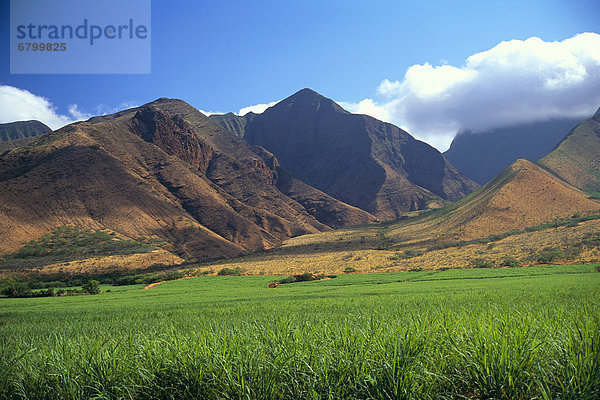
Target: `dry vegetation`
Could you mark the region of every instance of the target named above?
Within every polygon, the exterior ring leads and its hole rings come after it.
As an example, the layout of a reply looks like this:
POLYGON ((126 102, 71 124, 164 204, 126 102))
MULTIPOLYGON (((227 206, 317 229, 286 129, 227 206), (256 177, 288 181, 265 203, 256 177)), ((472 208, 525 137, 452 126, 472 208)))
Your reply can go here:
POLYGON ((52 264, 38 269, 39 272, 45 274, 54 274, 70 276, 72 275, 109 273, 120 272, 124 273, 130 271, 144 269, 157 264, 174 265, 182 263, 183 259, 163 249, 158 249, 150 252, 126 255, 117 255, 102 257, 95 257, 67 262, 52 264))
MULTIPOLYGON (((524 266, 537 264, 539 255, 548 247, 557 247, 561 249, 567 249, 587 236, 600 232, 600 220, 580 222, 577 226, 551 227, 543 230, 516 234, 500 240, 483 243, 455 246, 437 250, 426 247, 416 247, 412 245, 397 245, 389 241, 385 235, 386 227, 369 226, 332 232, 304 236, 288 240, 282 247, 266 252, 233 259, 219 261, 203 267, 216 271, 223 268, 243 268, 247 274, 290 275, 300 271, 331 274, 342 273, 348 268, 354 268, 359 272, 397 272, 415 270, 433 270, 443 268, 471 268, 478 259, 487 259, 493 261, 494 265, 500 267, 507 257, 512 257, 524 266), (378 250, 384 242, 388 248, 378 250)), ((600 258, 600 251, 593 247, 585 247, 571 258, 552 259, 552 263, 597 262, 600 258)))

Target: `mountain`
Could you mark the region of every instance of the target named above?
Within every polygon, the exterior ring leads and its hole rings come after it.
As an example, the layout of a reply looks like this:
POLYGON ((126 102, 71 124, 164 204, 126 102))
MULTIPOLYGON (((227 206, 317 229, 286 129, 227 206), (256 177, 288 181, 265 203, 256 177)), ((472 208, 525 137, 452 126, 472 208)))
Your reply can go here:
POLYGON ((536 161, 551 151, 579 121, 574 119, 557 119, 552 121, 539 122, 495 129, 479 133, 465 132, 459 133, 454 139, 449 149, 443 154, 459 171, 476 182, 482 185, 497 175, 516 160, 520 158, 536 161))
POLYGON ((483 237, 488 235, 506 232, 513 229, 520 229, 549 221, 557 217, 570 217, 573 213, 600 209, 600 204, 589 199, 585 193, 561 180, 542 168, 527 160, 519 159, 482 187, 470 195, 432 214, 432 220, 440 232, 457 232, 462 240, 483 237))
POLYGON ((600 191, 600 108, 592 118, 586 120, 577 125, 556 147, 553 151, 538 161, 538 164, 549 170, 564 180, 581 189, 587 191, 600 191))
POLYGON ((309 89, 303 89, 260 114, 254 114, 249 117, 227 116, 211 116, 224 126, 254 145, 260 145, 275 155, 285 170, 298 179, 346 203, 364 210, 382 219, 393 219, 410 210, 422 209, 430 203, 443 203, 457 200, 476 189, 478 185, 462 175, 434 148, 414 138, 406 132, 391 124, 382 122, 366 115, 351 114, 332 101, 309 89))
POLYGON ((225 114, 214 114, 210 115, 210 118, 221 125, 223 127, 230 132, 239 137, 243 137, 245 133, 245 129, 248 122, 253 120, 257 114, 250 112, 243 116, 239 116, 231 112, 225 114))
POLYGON ((22 121, 0 124, 0 141, 7 141, 32 137, 44 134, 52 131, 53 130, 41 122, 36 120, 31 120, 29 121, 22 121))
POLYGON ((376 219, 366 212, 346 204, 297 180, 280 167, 276 156, 260 147, 248 144, 182 101, 163 98, 143 106, 69 125, 51 133, 32 143, 0 154, 0 238, 0 254, 15 250, 23 242, 36 238, 58 226, 71 225, 100 229, 107 228, 128 238, 151 237, 167 241, 169 249, 180 255, 199 258, 225 257, 270 248, 293 236, 328 230, 335 227, 372 222, 376 219))
POLYGON ((38 121, 33 120, 31 121, 21 121, 10 123, 0 124, 0 153, 13 148, 23 146, 37 139, 42 135, 52 131, 50 128, 44 124, 38 121))

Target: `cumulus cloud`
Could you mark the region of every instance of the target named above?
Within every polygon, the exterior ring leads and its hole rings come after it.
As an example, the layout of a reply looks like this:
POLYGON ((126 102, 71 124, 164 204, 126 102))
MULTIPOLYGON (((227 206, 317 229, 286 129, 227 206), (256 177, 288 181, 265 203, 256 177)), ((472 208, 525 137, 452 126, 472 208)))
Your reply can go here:
POLYGON ((383 80, 377 89, 379 100, 366 99, 358 103, 343 103, 349 111, 368 114, 404 127, 415 136, 428 142, 443 151, 447 148, 455 134, 462 130, 478 131, 557 118, 586 118, 592 115, 600 105, 600 35, 593 33, 584 33, 559 42, 547 42, 535 37, 524 40, 514 40, 503 42, 488 50, 469 56, 462 66, 424 64, 411 66, 405 73, 402 80, 383 80))
POLYGON ((386 108, 379 105, 371 99, 364 99, 358 103, 338 102, 339 105, 348 111, 359 114, 365 114, 386 122, 391 122, 392 118, 389 111, 386 108))
POLYGON ((29 91, 6 85, 0 85, 0 123, 4 123, 27 120, 38 120, 44 123, 54 130, 58 129, 66 125, 77 121, 86 120, 97 115, 104 115, 130 108, 138 106, 136 102, 125 102, 116 107, 110 107, 103 105, 96 106, 93 113, 81 110, 77 104, 72 104, 68 106, 68 115, 60 114, 55 107, 48 99, 34 94, 29 91))
POLYGON ((256 113, 258 114, 262 113, 268 108, 273 106, 278 103, 278 101, 274 101, 269 103, 263 104, 258 104, 246 107, 240 109, 237 114, 240 116, 242 116, 250 112, 256 113))
POLYGON ((4 123, 25 120, 38 120, 44 123, 53 129, 57 129, 75 120, 72 116, 58 114, 55 108, 50 101, 45 98, 35 95, 28 91, 5 85, 0 85, 0 123, 4 123))

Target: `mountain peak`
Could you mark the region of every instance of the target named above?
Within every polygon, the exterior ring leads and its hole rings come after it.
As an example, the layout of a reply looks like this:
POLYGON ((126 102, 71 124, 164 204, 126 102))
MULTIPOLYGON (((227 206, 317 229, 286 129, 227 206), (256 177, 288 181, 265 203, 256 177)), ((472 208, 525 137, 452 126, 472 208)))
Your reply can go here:
POLYGON ((504 232, 514 229, 521 229, 547 221, 557 216, 566 217, 575 212, 597 210, 599 204, 589 199, 587 195, 534 163, 525 159, 518 159, 480 189, 450 206, 449 211, 442 211, 439 229, 444 232, 460 229, 462 238, 467 240, 504 232))
POLYGON ((457 199, 472 191, 477 185, 465 178, 446 162, 439 152, 423 142, 418 141, 397 127, 367 116, 349 113, 333 101, 306 87, 278 103, 247 123, 244 129, 244 137, 248 143, 261 146, 274 154, 280 162, 281 167, 300 180, 346 203, 364 210, 381 219, 393 219, 408 211, 425 207, 432 200, 444 201, 457 199))
POLYGON ((325 98, 325 96, 323 96, 317 92, 309 88, 303 88, 291 96, 289 97, 298 96, 309 96, 314 97, 325 98))
POLYGON ((345 113, 349 113, 332 100, 309 88, 304 88, 285 99, 269 109, 267 111, 271 109, 287 109, 291 107, 306 112, 328 111, 332 112, 345 113))
POLYGON ((521 170, 530 168, 534 167, 535 169, 535 165, 530 161, 526 159, 521 158, 516 160, 511 164, 512 171, 513 170, 521 170))

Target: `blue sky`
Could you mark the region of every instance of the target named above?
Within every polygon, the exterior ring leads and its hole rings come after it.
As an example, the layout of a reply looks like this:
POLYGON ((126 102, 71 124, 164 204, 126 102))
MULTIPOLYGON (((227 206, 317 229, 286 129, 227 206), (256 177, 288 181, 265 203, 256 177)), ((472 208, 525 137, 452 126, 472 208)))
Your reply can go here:
MULTIPOLYGON (((424 64, 463 66, 468 56, 494 48, 500 42, 538 37, 547 42, 562 41, 584 32, 598 32, 600 28, 600 0, 542 1, 238 1, 152 1, 152 73, 147 75, 10 75, 9 70, 9 1, 1 0, 0 45, 4 57, 0 58, 0 84, 28 91, 49 101, 59 115, 68 115, 69 106, 75 105, 83 114, 94 114, 117 108, 124 104, 142 104, 160 97, 181 98, 196 107, 207 111, 236 112, 244 107, 283 99, 301 88, 309 87, 356 110, 360 101, 371 98, 378 105, 383 103, 381 85, 384 80, 401 82, 411 66, 424 64)), ((389 117, 391 121, 403 126, 402 121, 389 117)))

